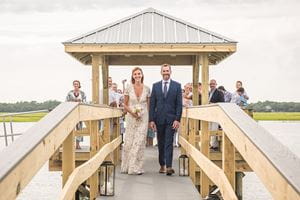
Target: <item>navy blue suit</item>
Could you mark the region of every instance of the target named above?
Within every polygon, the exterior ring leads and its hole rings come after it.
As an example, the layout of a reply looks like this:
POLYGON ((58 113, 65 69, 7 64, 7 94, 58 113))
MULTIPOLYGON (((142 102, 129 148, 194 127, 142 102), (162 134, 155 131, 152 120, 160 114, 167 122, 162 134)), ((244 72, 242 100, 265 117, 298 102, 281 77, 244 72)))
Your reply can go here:
POLYGON ((150 101, 149 122, 153 121, 156 125, 157 129, 157 134, 159 153, 159 162, 161 166, 165 165, 168 167, 172 167, 173 153, 173 139, 175 131, 172 127, 174 121, 176 120, 180 122, 182 111, 182 92, 180 83, 172 80, 171 79, 168 91, 166 97, 164 97, 163 89, 162 85, 162 81, 153 84, 150 101))

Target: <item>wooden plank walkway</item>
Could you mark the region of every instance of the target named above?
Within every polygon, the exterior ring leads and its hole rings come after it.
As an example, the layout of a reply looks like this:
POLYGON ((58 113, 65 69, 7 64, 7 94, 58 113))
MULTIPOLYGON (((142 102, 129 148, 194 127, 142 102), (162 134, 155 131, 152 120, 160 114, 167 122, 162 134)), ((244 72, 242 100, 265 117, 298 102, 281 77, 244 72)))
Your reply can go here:
POLYGON ((120 173, 120 168, 118 165, 116 172, 116 177, 115 196, 111 197, 98 197, 97 200, 101 200, 105 199, 112 200, 175 200, 197 200, 201 199, 200 195, 189 177, 182 177, 178 176, 178 158, 180 151, 178 148, 174 148, 174 152, 173 167, 176 173, 172 176, 167 176, 164 174, 158 174, 159 167, 158 160, 158 151, 156 147, 151 147, 146 149, 145 154, 145 159, 144 166, 145 174, 141 175, 129 175, 120 173))

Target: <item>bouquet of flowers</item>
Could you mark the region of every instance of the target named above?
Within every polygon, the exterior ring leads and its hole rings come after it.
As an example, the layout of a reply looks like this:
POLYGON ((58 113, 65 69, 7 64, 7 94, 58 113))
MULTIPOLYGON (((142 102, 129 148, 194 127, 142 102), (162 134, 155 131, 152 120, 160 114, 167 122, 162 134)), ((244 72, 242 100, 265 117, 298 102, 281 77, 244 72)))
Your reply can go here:
POLYGON ((138 117, 141 117, 143 109, 142 109, 141 105, 135 105, 133 109, 133 113, 134 113, 138 115, 138 117))

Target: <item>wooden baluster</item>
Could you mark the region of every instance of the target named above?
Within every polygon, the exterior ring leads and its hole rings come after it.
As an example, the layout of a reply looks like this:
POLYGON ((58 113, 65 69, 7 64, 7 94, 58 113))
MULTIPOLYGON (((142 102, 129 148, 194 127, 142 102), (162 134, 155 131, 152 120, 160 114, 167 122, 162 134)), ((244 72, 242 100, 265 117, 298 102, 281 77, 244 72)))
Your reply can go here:
MULTIPOLYGON (((201 76, 202 74, 202 90, 201 101, 202 105, 204 105, 209 103, 208 98, 208 93, 209 71, 208 60, 208 56, 205 52, 199 56, 200 61, 202 70, 201 76)), ((201 153, 208 157, 209 157, 209 142, 210 138, 209 133, 208 122, 206 121, 201 121, 201 149, 201 153)), ((205 173, 201 170, 200 178, 200 182, 201 188, 200 192, 203 198, 206 197, 209 193, 209 179, 205 173)))
POLYGON ((62 148, 63 146, 62 159, 62 185, 64 186, 67 181, 69 176, 73 171, 75 168, 75 144, 74 146, 75 138, 75 131, 72 131, 68 136, 63 143, 62 148))
MULTIPOLYGON (((120 123, 119 118, 115 118, 115 120, 114 120, 116 124, 114 124, 114 130, 113 135, 114 133, 113 139, 114 139, 120 136, 120 123)), ((114 157, 113 155, 114 160, 114 164, 117 165, 119 162, 119 156, 120 152, 118 151, 121 149, 117 148, 114 151, 114 157)))
MULTIPOLYGON (((99 80, 100 64, 104 65, 103 64, 103 59, 101 55, 97 54, 93 54, 92 57, 92 100, 94 104, 99 104, 99 80)), ((93 157, 98 151, 99 145, 98 147, 99 143, 98 135, 99 129, 98 124, 99 126, 98 120, 94 120, 90 122, 90 157, 93 157)), ((90 199, 94 199, 97 198, 98 194, 98 175, 97 170, 90 178, 89 180, 90 184, 90 199)))
POLYGON ((226 135, 224 131, 223 130, 222 136, 223 134, 222 141, 223 145, 222 150, 222 166, 223 170, 229 181, 234 190, 235 190, 235 147, 226 135))

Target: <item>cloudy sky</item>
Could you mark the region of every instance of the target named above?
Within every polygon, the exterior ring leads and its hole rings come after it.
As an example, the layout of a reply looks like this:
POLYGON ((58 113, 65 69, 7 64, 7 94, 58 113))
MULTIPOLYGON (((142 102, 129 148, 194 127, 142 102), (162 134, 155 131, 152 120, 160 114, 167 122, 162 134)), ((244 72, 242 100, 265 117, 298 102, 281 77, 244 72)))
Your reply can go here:
MULTIPOLYGON (((77 79, 82 81, 83 88, 90 100, 91 94, 91 67, 83 65, 65 53, 62 42, 145 9, 151 7, 233 39, 239 42, 237 52, 216 66, 211 66, 210 77, 216 79, 219 85, 223 85, 230 91, 234 91, 234 84, 236 80, 242 80, 252 102, 267 100, 282 101, 295 101, 300 102, 300 53, 300 0, 178 0, 168 1, 154 0, 150 1, 144 0, 140 1, 118 0, 111 1, 97 0, 54 0, 50 1, 30 0, 0 0, 0 80, 1 88, 0 102, 12 102, 30 100, 42 101, 52 99, 63 101, 67 93, 72 87, 72 80, 77 79)), ((178 80, 183 84, 192 80, 191 67, 173 68, 173 79, 178 80)), ((122 79, 130 77, 131 67, 111 67, 110 74, 116 83, 120 83, 122 79)), ((146 84, 151 85, 153 80, 160 80, 159 67, 145 68, 146 84)))

